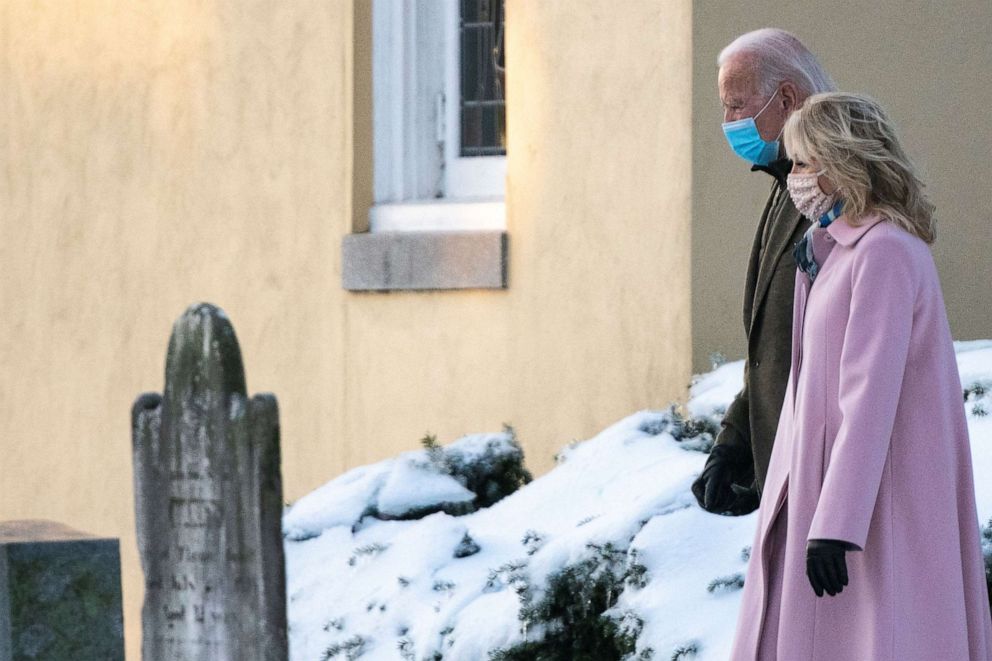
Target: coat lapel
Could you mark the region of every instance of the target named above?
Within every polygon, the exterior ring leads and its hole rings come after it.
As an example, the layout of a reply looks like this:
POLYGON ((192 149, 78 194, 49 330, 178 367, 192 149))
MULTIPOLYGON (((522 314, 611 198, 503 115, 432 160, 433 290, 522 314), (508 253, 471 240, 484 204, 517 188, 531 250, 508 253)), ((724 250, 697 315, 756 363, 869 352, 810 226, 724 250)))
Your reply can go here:
POLYGON ((791 400, 787 403, 795 409, 796 387, 801 358, 802 337, 806 303, 811 283, 807 273, 797 268, 795 279, 793 318, 792 357, 790 371, 790 381, 792 393, 791 400))
POLYGON ((746 275, 743 314, 743 326, 749 338, 752 325, 753 315, 756 300, 754 296, 762 253, 762 245, 764 237, 767 233, 766 228, 773 207, 774 199, 770 197, 756 230, 749 255, 748 266, 746 275))
POLYGON ((750 327, 752 327, 759 314, 770 284, 776 265, 784 252, 792 247, 790 243, 797 227, 804 219, 800 212, 793 207, 787 191, 780 189, 775 207, 785 205, 789 207, 780 212, 777 208, 772 210, 769 217, 769 222, 777 222, 776 226, 768 228, 768 244, 763 251, 760 260, 751 312, 750 327))

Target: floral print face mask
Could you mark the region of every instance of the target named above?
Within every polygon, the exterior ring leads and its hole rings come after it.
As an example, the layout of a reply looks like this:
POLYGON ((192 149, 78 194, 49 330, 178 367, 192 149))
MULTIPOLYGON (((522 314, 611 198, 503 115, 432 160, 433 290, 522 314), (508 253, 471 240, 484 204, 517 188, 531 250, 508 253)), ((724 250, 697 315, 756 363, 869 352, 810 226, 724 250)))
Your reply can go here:
POLYGON ((790 173, 787 178, 787 188, 796 208, 805 216, 815 222, 832 207, 837 198, 837 191, 830 194, 824 193, 818 184, 818 177, 826 171, 822 170, 814 173, 790 173))

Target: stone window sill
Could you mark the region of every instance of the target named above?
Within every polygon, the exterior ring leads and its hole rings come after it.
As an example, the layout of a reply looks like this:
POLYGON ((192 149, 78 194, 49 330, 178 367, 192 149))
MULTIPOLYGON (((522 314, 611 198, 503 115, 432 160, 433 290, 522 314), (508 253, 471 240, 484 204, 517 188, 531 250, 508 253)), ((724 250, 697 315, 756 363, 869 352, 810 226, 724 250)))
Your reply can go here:
POLYGON ((508 237, 504 230, 422 230, 418 231, 379 231, 349 234, 342 238, 342 278, 344 290, 352 291, 439 290, 482 288, 487 289, 507 289, 508 237))
POLYGON ((381 203, 370 206, 368 213, 369 231, 349 234, 342 240, 342 285, 348 291, 432 290, 467 289, 505 289, 507 285, 507 234, 505 230, 505 205, 502 197, 485 198, 450 198, 416 200, 399 203, 381 203))

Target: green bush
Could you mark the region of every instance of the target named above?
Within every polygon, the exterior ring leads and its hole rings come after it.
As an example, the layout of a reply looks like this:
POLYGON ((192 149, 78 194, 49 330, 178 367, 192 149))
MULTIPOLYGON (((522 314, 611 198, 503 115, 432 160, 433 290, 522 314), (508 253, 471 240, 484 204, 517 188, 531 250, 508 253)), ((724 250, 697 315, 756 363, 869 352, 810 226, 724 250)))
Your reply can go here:
POLYGON ((636 561, 636 552, 629 553, 608 543, 602 545, 588 543, 589 555, 578 562, 564 567, 548 576, 546 587, 537 600, 530 585, 515 585, 521 604, 519 615, 524 632, 533 631, 540 639, 524 641, 509 648, 495 649, 489 653, 490 661, 620 661, 634 653, 643 622, 633 611, 616 612, 614 608, 621 593, 628 587, 635 589, 645 584, 646 569, 636 561))

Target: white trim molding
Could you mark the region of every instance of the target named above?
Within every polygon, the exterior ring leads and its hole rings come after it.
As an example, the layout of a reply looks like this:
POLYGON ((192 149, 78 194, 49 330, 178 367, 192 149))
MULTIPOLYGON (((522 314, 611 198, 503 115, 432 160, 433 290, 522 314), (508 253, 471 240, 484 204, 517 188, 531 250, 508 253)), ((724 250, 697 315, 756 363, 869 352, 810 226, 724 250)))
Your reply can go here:
POLYGON ((489 199, 459 200, 429 200, 390 204, 377 204, 370 209, 370 231, 421 231, 444 230, 505 230, 505 205, 502 198, 489 199))

